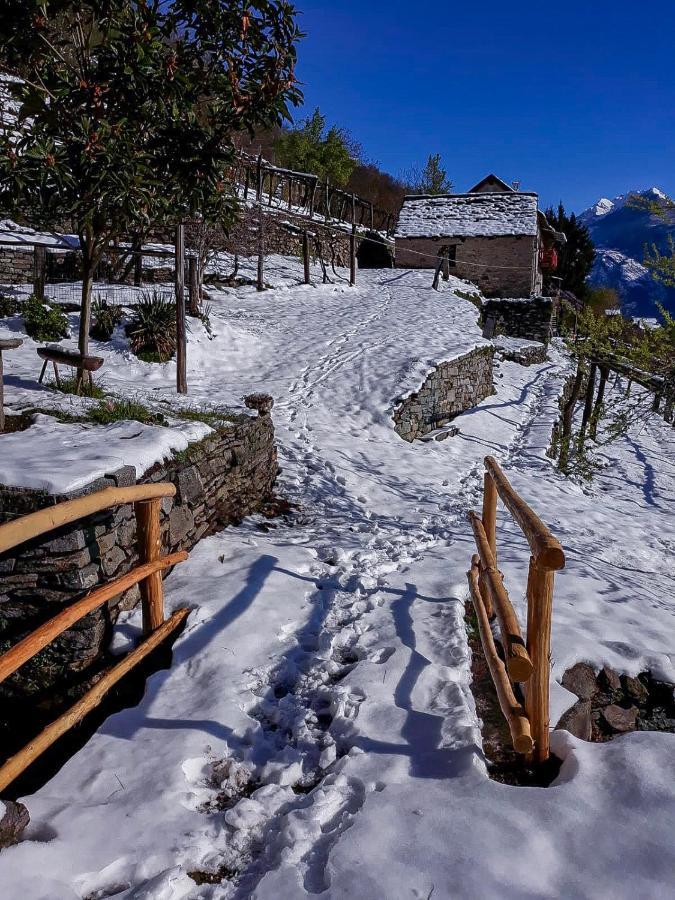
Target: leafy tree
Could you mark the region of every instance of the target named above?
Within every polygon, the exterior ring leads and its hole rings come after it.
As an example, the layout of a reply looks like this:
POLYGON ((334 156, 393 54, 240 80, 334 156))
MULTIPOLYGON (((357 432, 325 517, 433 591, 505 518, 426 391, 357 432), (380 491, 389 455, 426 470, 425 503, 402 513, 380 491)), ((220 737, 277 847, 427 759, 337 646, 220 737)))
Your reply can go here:
POLYGON ((283 0, 171 0, 4 0, 0 14, 0 55, 22 78, 6 86, 20 106, 17 131, 5 137, 0 151, 0 204, 9 212, 55 228, 69 221, 79 237, 84 262, 79 349, 87 353, 93 276, 106 245, 160 219, 174 223, 197 213, 227 222, 236 214, 236 199, 228 181, 234 156, 233 138, 237 131, 268 126, 288 116, 288 103, 297 103, 301 97, 294 78, 295 44, 299 37, 293 7, 283 0))
POLYGON ((326 118, 317 107, 311 116, 303 120, 298 127, 286 132, 274 144, 276 158, 281 165, 299 171, 311 173, 338 186, 345 186, 356 165, 360 150, 346 131, 335 126, 327 127, 326 118))
POLYGON ((567 242, 562 252, 557 274, 562 278, 562 289, 573 292, 579 299, 585 299, 588 294, 587 279, 591 271, 595 257, 595 248, 588 229, 578 221, 575 214, 568 215, 561 202, 556 212, 550 207, 545 214, 547 219, 552 226, 566 235, 567 242))
POLYGON ((404 177, 409 191, 418 194, 439 195, 451 192, 454 184, 448 179, 446 170, 441 166, 441 157, 438 153, 429 156, 424 168, 414 166, 405 173, 404 177))
MULTIPOLYGON (((668 287, 675 287, 675 239, 672 234, 668 236, 669 246, 669 253, 661 253, 655 244, 645 246, 644 264, 650 271, 653 277, 668 287)), ((658 198, 641 194, 632 194, 628 200, 628 205, 635 209, 643 210, 659 218, 667 221, 675 209, 675 201, 668 197, 658 198)))

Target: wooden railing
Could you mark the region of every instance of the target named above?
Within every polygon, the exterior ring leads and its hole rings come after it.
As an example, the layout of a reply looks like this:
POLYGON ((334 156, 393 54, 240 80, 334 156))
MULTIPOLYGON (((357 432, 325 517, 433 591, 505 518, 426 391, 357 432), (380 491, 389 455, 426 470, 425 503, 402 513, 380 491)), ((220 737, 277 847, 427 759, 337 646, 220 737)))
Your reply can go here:
POLYGON ((481 641, 502 711, 508 723, 516 752, 532 756, 536 762, 543 762, 549 757, 549 701, 551 620, 555 571, 564 568, 565 558, 561 545, 535 513, 514 490, 496 461, 488 455, 485 459, 484 491, 482 517, 470 510, 469 515, 478 551, 473 557, 468 577, 471 597, 476 613, 481 641), (517 617, 497 566, 496 514, 498 496, 526 536, 531 551, 527 588, 527 644, 523 639, 517 617), (489 621, 495 614, 498 620, 505 663, 498 655, 489 621), (514 684, 520 684, 525 697, 524 706, 517 697, 514 684))
POLYGON ((63 734, 80 721, 101 701, 109 689, 185 622, 190 610, 186 608, 177 609, 166 621, 164 615, 162 571, 188 559, 188 552, 182 551, 161 557, 160 511, 162 498, 175 496, 175 485, 162 483, 107 489, 49 507, 0 526, 0 555, 58 528, 113 507, 133 503, 137 522, 140 564, 130 572, 94 590, 62 611, 33 631, 0 657, 0 684, 56 638, 89 613, 135 585, 140 585, 143 620, 143 641, 109 671, 68 710, 48 726, 35 738, 0 767, 0 791, 5 789, 36 759, 63 734))

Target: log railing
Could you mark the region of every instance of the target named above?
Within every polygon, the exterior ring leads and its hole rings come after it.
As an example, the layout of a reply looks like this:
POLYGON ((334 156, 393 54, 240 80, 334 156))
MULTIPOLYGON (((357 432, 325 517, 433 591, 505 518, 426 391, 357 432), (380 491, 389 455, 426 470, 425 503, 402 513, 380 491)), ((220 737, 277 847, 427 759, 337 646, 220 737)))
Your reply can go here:
POLYGON ((533 756, 535 762, 543 762, 549 757, 549 700, 551 619, 555 571, 564 568, 565 558, 561 545, 535 513, 514 490, 496 461, 488 455, 485 460, 483 507, 481 518, 473 510, 469 514, 478 552, 473 558, 468 576, 471 597, 476 613, 480 638, 502 711, 510 728, 514 749, 519 753, 533 756), (498 496, 526 537, 531 551, 527 588, 527 642, 523 641, 518 620, 497 566, 496 515, 498 496), (498 655, 489 621, 496 615, 499 624, 504 661, 498 655), (516 695, 515 684, 520 684, 525 697, 524 706, 516 695))
POLYGON ((35 738, 0 767, 0 791, 4 789, 63 734, 80 721, 102 700, 108 690, 184 623, 189 613, 188 608, 181 608, 165 620, 164 615, 162 571, 188 559, 188 552, 182 551, 161 557, 160 512, 162 498, 175 496, 175 485, 165 483, 106 489, 49 507, 0 526, 0 555, 56 529, 96 513, 133 502, 137 521, 139 564, 131 572, 97 588, 40 626, 0 656, 0 684, 56 638, 85 616, 135 585, 140 585, 143 619, 143 641, 112 668, 68 710, 48 726, 35 738))

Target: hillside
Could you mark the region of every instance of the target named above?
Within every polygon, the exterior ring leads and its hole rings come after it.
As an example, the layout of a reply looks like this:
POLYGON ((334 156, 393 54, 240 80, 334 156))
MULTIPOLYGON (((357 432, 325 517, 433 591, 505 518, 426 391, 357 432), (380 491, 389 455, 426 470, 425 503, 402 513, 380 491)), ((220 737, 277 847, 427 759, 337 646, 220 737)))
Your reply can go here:
MULTIPOLYGON (((603 198, 579 216, 579 220, 588 227, 598 252, 590 280, 594 285, 611 287, 617 289, 626 313, 642 316, 655 316, 657 302, 664 304, 670 311, 675 311, 675 290, 668 289, 656 282, 642 264, 645 244, 655 244, 661 252, 667 252, 669 235, 675 235, 675 211, 668 212, 665 219, 630 204, 629 199, 633 192, 611 199, 603 198)), ((647 199, 662 201, 670 198, 656 187, 639 193, 647 199)))

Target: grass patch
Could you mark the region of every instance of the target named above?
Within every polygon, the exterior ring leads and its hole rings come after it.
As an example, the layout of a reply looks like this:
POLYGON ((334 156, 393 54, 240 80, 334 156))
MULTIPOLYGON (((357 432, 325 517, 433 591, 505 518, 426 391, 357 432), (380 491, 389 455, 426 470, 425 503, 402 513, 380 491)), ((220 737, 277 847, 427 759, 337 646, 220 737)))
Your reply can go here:
POLYGON ((127 420, 131 420, 150 425, 167 425, 167 420, 163 414, 152 411, 138 401, 118 398, 109 398, 90 410, 85 415, 85 420, 96 424, 105 425, 127 420))
POLYGON ((216 429, 228 424, 244 421, 247 417, 234 412, 226 407, 222 407, 209 409, 204 409, 197 407, 189 407, 180 410, 176 410, 174 414, 176 418, 188 421, 197 421, 202 422, 216 429))
MULTIPOLYGON (((60 378, 60 386, 55 382, 50 382, 49 387, 58 392, 69 395, 77 395, 77 377, 69 377, 67 378, 60 378)), ((105 398, 106 394, 104 388, 96 384, 91 380, 82 385, 80 395, 101 400, 105 398)))

